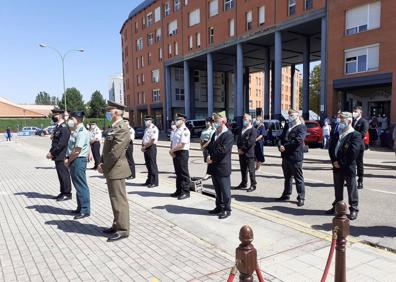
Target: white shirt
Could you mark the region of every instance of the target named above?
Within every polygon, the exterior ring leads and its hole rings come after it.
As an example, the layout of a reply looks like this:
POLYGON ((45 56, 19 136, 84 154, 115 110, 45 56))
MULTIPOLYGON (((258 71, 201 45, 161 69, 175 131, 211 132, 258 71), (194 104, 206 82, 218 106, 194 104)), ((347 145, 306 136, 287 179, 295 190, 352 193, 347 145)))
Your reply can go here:
POLYGON ((249 126, 246 127, 242 129, 242 135, 248 130, 252 128, 253 127, 249 125, 249 126))
POLYGON ((159 131, 157 127, 153 124, 151 124, 149 128, 148 126, 145 130, 142 142, 144 146, 145 145, 149 144, 152 139, 154 139, 153 145, 154 144, 156 144, 158 140, 159 131))
POLYGON ((93 127, 95 128, 91 127, 90 132, 90 141, 92 142, 96 141, 100 141, 102 137, 102 132, 97 126, 93 127))
POLYGON ((130 133, 131 142, 132 141, 134 141, 135 137, 135 131, 132 127, 128 126, 130 133))
POLYGON ((215 138, 214 140, 218 140, 216 139, 218 138, 224 133, 228 131, 228 128, 226 127, 224 127, 221 133, 218 134, 216 129, 215 138))
POLYGON ((171 133, 171 148, 173 149, 179 144, 184 144, 184 146, 182 150, 189 150, 190 144, 190 132, 188 128, 184 125, 179 128, 176 129, 172 135, 171 133))

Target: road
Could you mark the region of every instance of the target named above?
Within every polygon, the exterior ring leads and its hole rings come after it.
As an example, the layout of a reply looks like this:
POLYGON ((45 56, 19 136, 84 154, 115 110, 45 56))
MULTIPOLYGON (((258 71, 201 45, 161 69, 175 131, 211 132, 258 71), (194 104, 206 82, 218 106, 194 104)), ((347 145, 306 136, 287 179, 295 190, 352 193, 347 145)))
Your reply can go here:
MULTIPOLYGON (((279 197, 283 190, 283 177, 280 163, 281 159, 267 156, 265 164, 257 175, 257 191, 250 193, 233 189, 232 194, 233 200, 295 222, 310 226, 314 229, 330 231, 332 217, 324 215, 325 210, 329 209, 334 199, 334 194, 332 180, 332 171, 328 164, 318 161, 305 161, 304 166, 304 172, 306 188, 306 202, 304 207, 298 208, 295 203, 296 192, 294 187, 291 202, 283 203, 274 201, 274 198, 279 197)), ((365 171, 365 186, 363 190, 359 190, 359 204, 360 212, 357 220, 351 222, 351 234, 360 240, 396 250, 396 221, 395 217, 396 211, 396 170, 387 168, 367 167, 365 171)), ((158 148, 158 163, 160 174, 160 179, 175 179, 173 166, 167 148, 158 148)), ((201 177, 205 175, 206 167, 200 152, 191 150, 190 155, 189 168, 191 176, 201 177)), ((43 150, 43 158, 45 150, 49 145, 49 139, 45 137, 29 137, 18 142, 27 142, 43 150)), ((237 186, 240 182, 239 166, 237 156, 233 154, 232 163, 232 186, 237 186)), ((137 172, 142 174, 146 173, 143 155, 136 145, 134 154, 137 165, 137 172)), ((211 179, 204 182, 205 187, 211 188, 211 179)), ((318 149, 310 150, 310 155, 314 155, 314 150, 319 150, 317 154, 324 154, 318 149)))

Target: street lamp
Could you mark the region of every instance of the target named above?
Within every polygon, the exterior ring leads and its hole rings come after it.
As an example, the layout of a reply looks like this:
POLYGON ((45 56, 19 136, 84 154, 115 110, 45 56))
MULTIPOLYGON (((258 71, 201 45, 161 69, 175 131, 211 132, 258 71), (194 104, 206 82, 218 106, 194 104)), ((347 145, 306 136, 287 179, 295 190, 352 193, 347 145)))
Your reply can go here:
POLYGON ((61 60, 62 66, 63 87, 63 91, 65 103, 65 112, 67 112, 67 101, 65 85, 65 75, 64 62, 66 57, 69 53, 76 52, 84 52, 84 49, 73 49, 69 50, 62 55, 60 51, 57 49, 42 43, 38 45, 42 48, 47 48, 51 49, 56 52, 59 56, 61 60))

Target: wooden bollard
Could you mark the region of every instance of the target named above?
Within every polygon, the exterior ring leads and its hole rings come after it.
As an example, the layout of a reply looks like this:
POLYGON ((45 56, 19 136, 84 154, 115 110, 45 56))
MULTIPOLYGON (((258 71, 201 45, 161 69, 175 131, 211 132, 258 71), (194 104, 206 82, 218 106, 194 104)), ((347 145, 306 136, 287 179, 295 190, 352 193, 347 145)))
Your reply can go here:
POLYGON ((239 236, 239 240, 242 242, 236 250, 236 266, 240 274, 239 279, 240 282, 253 282, 253 274, 257 267, 257 252, 253 245, 251 244, 253 240, 253 230, 249 226, 245 225, 240 229, 239 236))
POLYGON ((341 201, 336 203, 335 209, 336 211, 336 215, 333 220, 333 232, 336 232, 337 239, 336 243, 335 268, 335 272, 334 281, 339 282, 346 282, 346 251, 347 237, 350 233, 349 228, 349 220, 346 215, 347 211, 347 204, 341 201))

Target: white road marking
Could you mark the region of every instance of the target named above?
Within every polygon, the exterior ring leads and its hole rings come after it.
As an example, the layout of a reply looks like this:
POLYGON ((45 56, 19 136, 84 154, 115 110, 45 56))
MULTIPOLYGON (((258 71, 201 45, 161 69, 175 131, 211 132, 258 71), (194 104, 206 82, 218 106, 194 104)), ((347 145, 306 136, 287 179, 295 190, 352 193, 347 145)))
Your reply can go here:
POLYGON ((379 192, 383 193, 388 194, 396 195, 396 192, 392 192, 386 191, 375 189, 366 189, 372 191, 379 192))

